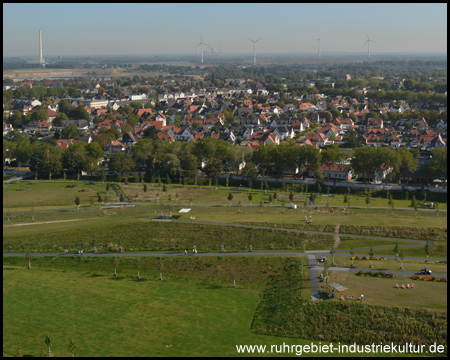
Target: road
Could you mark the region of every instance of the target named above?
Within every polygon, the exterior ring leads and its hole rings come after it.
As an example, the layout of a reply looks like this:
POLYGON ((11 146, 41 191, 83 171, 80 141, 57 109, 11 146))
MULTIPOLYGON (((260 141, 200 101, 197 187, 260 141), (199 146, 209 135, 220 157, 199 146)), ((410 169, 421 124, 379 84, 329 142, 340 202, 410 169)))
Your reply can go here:
MULTIPOLYGON (((171 205, 178 205, 177 203, 165 203, 143 202, 117 202, 117 203, 99 206, 85 207, 80 207, 79 210, 93 210, 101 208, 103 209, 112 208, 116 208, 124 206, 154 205, 166 206, 171 205)), ((220 206, 229 207, 229 204, 215 203, 197 203, 193 204, 185 203, 183 204, 179 204, 181 206, 189 207, 200 206, 220 206)), ((78 209, 72 207, 72 208, 57 209, 43 210, 35 210, 35 213, 46 212, 51 212, 74 211, 78 209)), ((5 212, 4 210, 3 214, 18 214, 29 213, 32 211, 5 212)), ((313 210, 313 208, 317 207, 322 208, 326 208, 326 205, 315 205, 307 207, 309 210, 313 210)), ((371 205, 370 209, 380 209, 391 210, 391 207, 372 207, 371 205)), ((284 207, 280 204, 272 205, 264 204, 263 207, 284 207)), ((366 206, 352 206, 351 209, 366 209, 366 206)), ((395 210, 409 210, 413 211, 413 208, 395 208, 395 210)), ((421 208, 417 211, 432 211, 436 212, 436 209, 421 209, 421 208)), ((329 207, 341 208, 344 205, 329 205, 329 207)), ((443 209, 438 211, 447 213, 447 209, 443 209)), ((250 204, 244 204, 239 205, 242 206, 250 206, 250 204)), ((259 207, 260 205, 253 204, 252 207, 259 207)), ((231 207, 237 207, 236 204, 231 207)), ((115 188, 113 190, 117 192, 115 188)), ((303 205, 297 205, 300 207, 303 205)))

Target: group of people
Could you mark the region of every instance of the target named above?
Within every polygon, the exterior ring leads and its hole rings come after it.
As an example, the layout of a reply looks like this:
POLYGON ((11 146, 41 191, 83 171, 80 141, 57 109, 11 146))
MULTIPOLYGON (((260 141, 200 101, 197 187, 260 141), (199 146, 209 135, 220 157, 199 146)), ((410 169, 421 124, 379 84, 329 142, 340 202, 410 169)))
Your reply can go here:
POLYGON ((414 282, 412 285, 409 284, 408 283, 406 288, 404 284, 401 285, 401 288, 397 283, 396 286, 398 289, 403 288, 401 289, 409 288, 407 289, 412 288, 416 287, 415 286, 414 282))
MULTIPOLYGON (((197 254, 197 250, 195 247, 192 251, 193 254, 197 254)), ((184 253, 185 253, 186 256, 188 253, 187 249, 186 248, 184 253)))
POLYGON ((68 254, 68 250, 66 249, 64 249, 64 255, 68 254))
POLYGON ((195 220, 195 216, 190 216, 191 221, 192 220, 195 220))
POLYGON ((79 251, 78 252, 79 255, 83 255, 83 250, 81 250, 79 251))
POLYGON ((307 215, 306 217, 305 215, 305 221, 308 223, 312 223, 312 218, 310 214, 309 216, 309 220, 307 215))

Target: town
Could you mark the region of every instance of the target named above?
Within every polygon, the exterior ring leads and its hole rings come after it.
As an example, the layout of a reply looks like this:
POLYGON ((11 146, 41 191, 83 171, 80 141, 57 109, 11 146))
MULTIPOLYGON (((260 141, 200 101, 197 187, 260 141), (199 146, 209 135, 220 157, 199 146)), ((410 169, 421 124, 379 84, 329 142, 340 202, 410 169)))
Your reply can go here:
POLYGON ((447 211, 447 4, 310 3, 200 3, 78 4, 40 3, 4 3, 3 112, 3 357, 128 357, 353 356, 447 356, 447 211))
MULTIPOLYGON (((257 175, 300 178, 315 178, 342 181, 358 178, 377 183, 382 181, 423 186, 444 186, 446 179, 446 165, 442 164, 447 138, 446 78, 437 71, 435 75, 394 77, 390 72, 376 77, 369 75, 374 66, 367 65, 366 75, 357 77, 335 70, 336 66, 323 69, 320 73, 298 71, 290 77, 281 77, 285 73, 294 71, 278 66, 262 67, 249 71, 245 66, 191 67, 140 65, 140 69, 171 73, 192 73, 203 75, 161 75, 157 77, 136 76, 132 78, 102 79, 78 78, 67 80, 18 81, 4 80, 4 166, 30 165, 40 178, 79 174, 137 172, 146 172, 148 176, 172 176, 181 182, 181 177, 196 175, 192 155, 196 156, 197 166, 209 180, 227 172, 256 179, 257 175), (50 151, 55 156, 45 163, 34 155, 37 149, 50 151), (174 154, 178 160, 169 165, 173 158, 167 154, 174 154), (225 77, 235 73, 246 77, 225 77), (374 158, 370 166, 365 156, 374 158), (211 153, 208 146, 220 150, 211 153)), ((436 66, 419 62, 416 66, 430 72, 436 66)))

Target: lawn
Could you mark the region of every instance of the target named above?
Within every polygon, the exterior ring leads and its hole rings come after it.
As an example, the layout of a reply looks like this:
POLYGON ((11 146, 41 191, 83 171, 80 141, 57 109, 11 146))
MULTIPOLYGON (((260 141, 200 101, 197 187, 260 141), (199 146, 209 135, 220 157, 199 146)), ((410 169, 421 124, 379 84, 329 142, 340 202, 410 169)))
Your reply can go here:
MULTIPOLYGON (((67 180, 39 180, 38 182, 32 181, 19 181, 14 184, 5 184, 3 192, 3 209, 30 210, 33 205, 37 210, 51 207, 66 206, 75 206, 74 201, 76 196, 80 197, 81 202, 80 206, 90 206, 91 197, 95 196, 94 203, 97 203, 97 191, 105 192, 102 196, 108 196, 107 201, 117 201, 115 193, 111 190, 106 195, 106 185, 98 181, 92 186, 87 181, 67 180), (69 185, 75 185, 74 188, 65 187, 69 185)), ((230 192, 233 196, 232 204, 236 205, 240 204, 245 205, 250 205, 248 188, 242 188, 202 185, 190 185, 186 187, 178 184, 169 185, 166 192, 162 192, 162 187, 154 184, 147 184, 147 193, 144 192, 144 184, 131 182, 127 184, 123 183, 113 183, 124 192, 128 199, 134 202, 169 202, 169 196, 172 203, 189 204, 192 198, 193 204, 229 204, 228 197, 230 192)), ((257 188, 252 190, 252 204, 256 206, 262 202, 269 205, 269 196, 277 193, 277 201, 273 200, 273 204, 282 204, 289 201, 290 192, 277 189, 265 192, 257 188)), ((315 204, 337 208, 345 207, 343 200, 343 195, 330 196, 322 195, 316 198, 315 204)), ((368 209, 365 201, 365 197, 352 195, 350 199, 351 206, 360 206, 368 209)), ((294 193, 293 202, 302 207, 310 193, 294 193)), ((389 207, 387 198, 372 198, 370 207, 389 207)), ((395 200, 395 206, 399 208, 403 207, 409 208, 411 200, 395 200)), ((440 210, 447 210, 447 203, 440 203, 440 210)), ((436 211, 427 211, 432 217, 436 217, 436 211)), ((440 212, 440 217, 446 217, 446 212, 440 212)), ((392 210, 388 213, 392 215, 392 210)), ((397 209, 393 213, 398 213, 397 209)), ((413 214, 413 210, 408 212, 413 214)))
MULTIPOLYGON (((143 282, 121 274, 118 278, 97 274, 86 274, 69 265, 69 271, 51 270, 52 266, 40 269, 26 270, 24 266, 3 265, 3 355, 10 356, 16 352, 17 340, 21 341, 23 354, 38 356, 46 335, 50 333, 55 338, 51 349, 56 356, 70 356, 66 345, 69 338, 74 338, 78 344, 75 356, 115 356, 236 356, 236 346, 241 344, 282 345, 310 344, 311 340, 256 335, 251 329, 254 314, 259 302, 259 287, 271 273, 264 274, 260 267, 260 260, 246 259, 259 274, 258 288, 239 287, 233 289, 230 282, 218 281, 214 274, 208 282, 197 278, 188 279, 174 278, 160 282, 155 276, 143 275, 143 282)), ((215 268, 218 260, 203 259, 204 264, 200 264, 201 272, 208 269, 207 262, 215 268)), ((283 261, 271 262, 273 269, 279 269, 283 261)))
POLYGON ((84 276, 80 274, 42 271, 30 271, 11 268, 3 271, 3 350, 8 354, 13 354, 18 340, 22 342, 22 353, 37 356, 48 332, 54 336, 53 352, 57 356, 70 356, 66 344, 68 339, 73 337, 78 343, 77 356, 226 356, 236 355, 235 344, 296 343, 295 339, 269 338, 251 334, 250 327, 259 298, 257 291, 228 288, 217 288, 182 282, 117 280, 112 278, 84 276))
POLYGON ((118 200, 113 191, 111 190, 106 194, 106 185, 98 182, 91 186, 88 182, 76 181, 45 181, 39 180, 38 182, 32 181, 20 181, 13 184, 4 185, 3 192, 3 207, 4 211, 32 211, 33 206, 37 210, 63 207, 76 208, 75 199, 77 195, 80 199, 80 206, 90 206, 91 197, 96 205, 97 203, 97 191, 105 192, 102 196, 109 195, 109 201, 116 201, 118 200), (68 187, 75 184, 75 187, 68 187))
MULTIPOLYGON (((329 271, 329 283, 339 282, 349 289, 336 294, 340 295, 343 294, 345 299, 347 295, 354 295, 357 299, 362 293, 366 299, 366 305, 377 305, 393 307, 406 307, 424 310, 423 309, 447 311, 447 283, 441 282, 414 281, 408 276, 397 276, 393 279, 372 277, 362 277, 350 272, 333 271, 329 271), (410 284, 415 283, 415 289, 397 289, 396 284, 405 285, 410 284)), ((336 298, 330 301, 342 301, 336 298)))

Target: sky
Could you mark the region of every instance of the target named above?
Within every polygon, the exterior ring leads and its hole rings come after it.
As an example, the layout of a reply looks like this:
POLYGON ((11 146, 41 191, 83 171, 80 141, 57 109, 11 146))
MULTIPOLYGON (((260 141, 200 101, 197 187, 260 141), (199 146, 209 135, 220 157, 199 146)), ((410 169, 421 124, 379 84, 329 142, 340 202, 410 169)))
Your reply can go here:
POLYGON ((372 4, 344 3, 332 4, 252 3, 210 4, 206 3, 134 4, 101 3, 85 4, 3 3, 3 57, 24 56, 39 57, 39 29, 42 29, 43 56, 104 55, 127 55, 196 54, 196 47, 202 34, 203 41, 222 53, 253 53, 253 45, 247 38, 255 40, 261 38, 256 44, 256 53, 287 53, 304 52, 317 53, 318 37, 322 53, 339 51, 359 53, 367 52, 367 33, 374 42, 370 43, 371 54, 382 53, 447 53, 447 3, 436 4, 404 3, 400 4, 378 3, 372 4))

